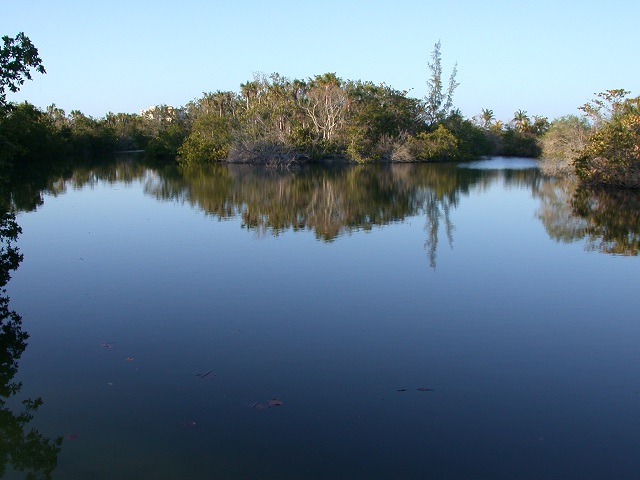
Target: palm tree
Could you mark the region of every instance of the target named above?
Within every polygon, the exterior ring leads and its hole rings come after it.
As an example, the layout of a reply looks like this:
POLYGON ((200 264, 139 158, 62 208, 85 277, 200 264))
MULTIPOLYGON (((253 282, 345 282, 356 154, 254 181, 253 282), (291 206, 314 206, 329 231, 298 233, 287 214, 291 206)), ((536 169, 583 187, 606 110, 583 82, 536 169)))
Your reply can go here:
POLYGON ((250 104, 250 100, 257 97, 258 91, 258 85, 256 81, 250 81, 252 82, 246 81, 248 82, 240 84, 241 90, 241 95, 245 98, 246 102, 246 107, 248 111, 250 104))
POLYGON ((524 132, 527 130, 530 124, 530 120, 528 116, 526 111, 519 110, 514 113, 514 116, 512 122, 517 130, 524 132))
POLYGON ((492 110, 483 108, 480 116, 483 122, 483 128, 488 129, 495 118, 494 116, 494 112, 492 110))
POLYGON ((501 132, 504 126, 504 122, 501 120, 495 120, 491 126, 491 130, 495 132, 501 132))
POLYGON ((550 125, 547 117, 543 116, 535 115, 533 117, 533 123, 531 127, 532 131, 537 135, 540 135, 547 131, 550 125))

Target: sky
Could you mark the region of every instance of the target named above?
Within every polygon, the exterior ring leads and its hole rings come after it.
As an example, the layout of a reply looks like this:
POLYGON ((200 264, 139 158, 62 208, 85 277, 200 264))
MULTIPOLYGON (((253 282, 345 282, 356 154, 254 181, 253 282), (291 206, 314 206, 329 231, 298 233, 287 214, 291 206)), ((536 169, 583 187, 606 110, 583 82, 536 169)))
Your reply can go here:
POLYGON ((427 95, 428 64, 435 44, 440 40, 444 81, 448 80, 455 63, 458 70, 454 104, 469 119, 487 107, 502 121, 509 121, 517 109, 550 118, 581 113, 577 108, 604 90, 622 88, 640 96, 640 63, 637 58, 640 47, 640 2, 633 0, 567 2, 563 0, 514 1, 348 0, 303 1, 275 0, 268 1, 116 0, 97 2, 63 0, 1 0, 0 35, 14 36, 23 31, 38 49, 47 73, 34 75, 17 94, 8 93, 8 101, 26 101, 42 108, 54 103, 68 113, 75 109, 99 119, 109 112, 137 113, 152 105, 165 104, 179 107, 209 91, 224 90, 239 92, 240 84, 252 79, 255 73, 278 73, 289 78, 304 79, 331 71, 343 79, 384 83, 419 99, 427 95))

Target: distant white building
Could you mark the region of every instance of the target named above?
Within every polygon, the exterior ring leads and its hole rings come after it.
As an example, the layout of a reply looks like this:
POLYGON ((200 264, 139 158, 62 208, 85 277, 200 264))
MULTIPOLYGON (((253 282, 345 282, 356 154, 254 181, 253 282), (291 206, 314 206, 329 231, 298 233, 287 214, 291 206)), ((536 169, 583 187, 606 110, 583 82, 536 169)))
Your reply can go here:
POLYGON ((140 116, 147 119, 152 120, 163 120, 169 122, 178 119, 178 120, 183 119, 186 115, 185 110, 181 108, 177 109, 172 106, 166 105, 154 105, 140 111, 140 116))

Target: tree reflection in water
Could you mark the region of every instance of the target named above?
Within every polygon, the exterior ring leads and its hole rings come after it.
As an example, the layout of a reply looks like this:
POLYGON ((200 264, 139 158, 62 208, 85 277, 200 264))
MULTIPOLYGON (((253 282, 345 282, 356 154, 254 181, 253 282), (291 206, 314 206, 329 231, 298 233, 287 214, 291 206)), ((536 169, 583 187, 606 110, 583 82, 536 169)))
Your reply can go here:
POLYGON ((411 216, 425 215, 427 237, 425 245, 430 266, 435 269, 441 222, 450 245, 452 245, 454 227, 450 217, 451 210, 457 207, 461 194, 467 193, 472 186, 483 181, 488 176, 498 176, 498 172, 465 169, 461 170, 452 165, 368 165, 310 166, 291 172, 258 167, 231 165, 216 165, 206 168, 186 168, 148 178, 144 191, 159 199, 173 199, 187 202, 218 218, 240 217, 243 221, 243 227, 253 231, 260 237, 269 234, 277 235, 288 229, 313 231, 318 239, 329 243, 344 234, 402 221, 411 216))
POLYGON ((22 256, 14 245, 20 230, 13 214, 2 212, 0 216, 0 477, 4 477, 8 467, 26 474, 26 478, 50 478, 56 466, 62 438, 48 439, 34 429, 29 429, 28 424, 33 418, 34 413, 42 403, 42 398, 22 400, 20 410, 16 412, 6 405, 19 394, 23 384, 14 380, 18 370, 18 361, 26 348, 28 335, 22 328, 22 318, 15 312, 10 309, 5 287, 11 272, 17 268, 22 260, 22 256))
POLYGON ((547 232, 551 238, 564 243, 586 240, 586 250, 629 256, 637 256, 640 250, 640 192, 634 190, 612 189, 599 189, 579 187, 574 178, 554 178, 542 183, 535 193, 542 203, 536 214, 543 223, 547 232))
POLYGON ((637 254, 637 192, 576 191, 575 180, 544 177, 537 168, 494 169, 488 168, 461 168, 451 164, 311 165, 291 170, 272 169, 260 166, 219 164, 194 167, 152 166, 133 158, 122 158, 77 167, 63 174, 53 174, 42 184, 17 191, 13 196, 17 209, 31 209, 41 203, 42 194, 61 195, 69 188, 77 189, 103 182, 142 183, 146 194, 161 200, 183 202, 220 219, 241 218, 243 227, 254 232, 257 236, 278 235, 287 230, 310 230, 322 241, 331 242, 341 235, 401 221, 414 216, 424 216, 426 236, 424 244, 429 265, 435 269, 440 237, 443 233, 452 248, 455 230, 450 214, 471 190, 484 191, 499 180, 507 187, 528 188, 541 202, 536 215, 543 223, 550 237, 565 243, 587 239, 590 248, 606 253, 637 254))
POLYGON ((550 238, 562 243, 570 243, 583 239, 586 226, 585 220, 575 215, 571 203, 572 197, 577 187, 576 179, 566 178, 550 178, 542 183, 534 191, 534 196, 540 200, 540 205, 536 213, 536 217, 541 220, 550 238))
POLYGON ((586 223, 585 233, 588 249, 605 253, 629 256, 637 256, 640 249, 640 192, 631 190, 611 189, 592 189, 582 188, 577 190, 572 200, 572 206, 576 215, 583 219, 586 223))
POLYGON ((511 170, 460 168, 452 164, 310 165, 292 170, 271 169, 261 166, 219 164, 192 167, 150 166, 131 158, 121 158, 117 161, 95 163, 77 167, 67 174, 52 174, 40 190, 32 187, 14 197, 23 201, 15 207, 28 209, 39 201, 43 192, 54 196, 62 194, 69 188, 77 189, 103 182, 143 183, 145 193, 160 200, 183 202, 220 219, 241 218, 243 227, 254 232, 257 236, 272 235, 276 236, 289 229, 313 231, 319 240, 331 242, 341 235, 401 221, 413 216, 424 216, 426 236, 424 244, 429 265, 435 269, 439 240, 443 229, 449 245, 453 246, 454 225, 451 220, 451 212, 459 205, 460 199, 474 189, 484 190, 499 179, 511 186, 531 188, 539 182, 540 174, 535 168, 511 170), (30 198, 36 191, 39 198, 30 198))

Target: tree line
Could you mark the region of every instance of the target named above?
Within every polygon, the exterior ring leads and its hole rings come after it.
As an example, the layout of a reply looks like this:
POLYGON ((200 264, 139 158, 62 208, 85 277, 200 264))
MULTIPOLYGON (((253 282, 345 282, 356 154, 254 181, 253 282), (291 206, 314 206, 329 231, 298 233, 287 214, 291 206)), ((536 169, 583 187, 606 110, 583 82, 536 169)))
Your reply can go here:
POLYGON ((179 108, 157 105, 138 114, 110 113, 98 120, 75 110, 68 114, 53 104, 43 111, 28 103, 14 104, 5 102, 5 88, 15 92, 33 70, 45 73, 36 50, 24 35, 14 38, 3 37, 0 95, 0 161, 9 165, 74 155, 87 156, 126 150, 144 150, 148 156, 177 162, 181 165, 218 162, 251 163, 282 165, 326 159, 340 159, 356 162, 464 161, 489 155, 543 157, 549 160, 546 165, 578 174, 584 182, 640 186, 638 170, 638 98, 629 100, 624 90, 612 90, 583 107, 585 117, 567 116, 550 122, 545 116, 530 116, 523 110, 516 111, 510 123, 496 120, 492 110, 486 108, 469 120, 453 105, 453 95, 457 86, 455 66, 447 82, 443 77, 440 42, 435 44, 428 66, 427 95, 420 100, 388 85, 358 80, 344 80, 332 72, 303 79, 290 79, 278 74, 256 74, 253 79, 240 85, 239 92, 221 91, 209 92, 179 108))
POLYGON ((544 121, 533 126, 521 111, 511 124, 468 120, 453 105, 453 93, 457 85, 455 68, 446 87, 442 76, 440 42, 435 45, 429 66, 428 95, 422 100, 387 85, 358 80, 344 80, 332 72, 304 79, 290 79, 277 74, 256 74, 253 79, 240 85, 239 92, 223 91, 209 92, 177 109, 160 104, 138 114, 110 113, 97 120, 75 109, 68 114, 53 104, 43 111, 27 103, 17 104, 4 103, 0 125, 5 161, 19 162, 26 158, 59 156, 68 154, 91 155, 121 150, 144 150, 151 156, 175 159, 182 164, 223 161, 250 163, 280 163, 336 158, 359 162, 376 161, 419 161, 464 160, 486 155, 536 156, 539 152, 536 138, 544 129, 544 121), (37 148, 32 140, 39 139, 37 148))

